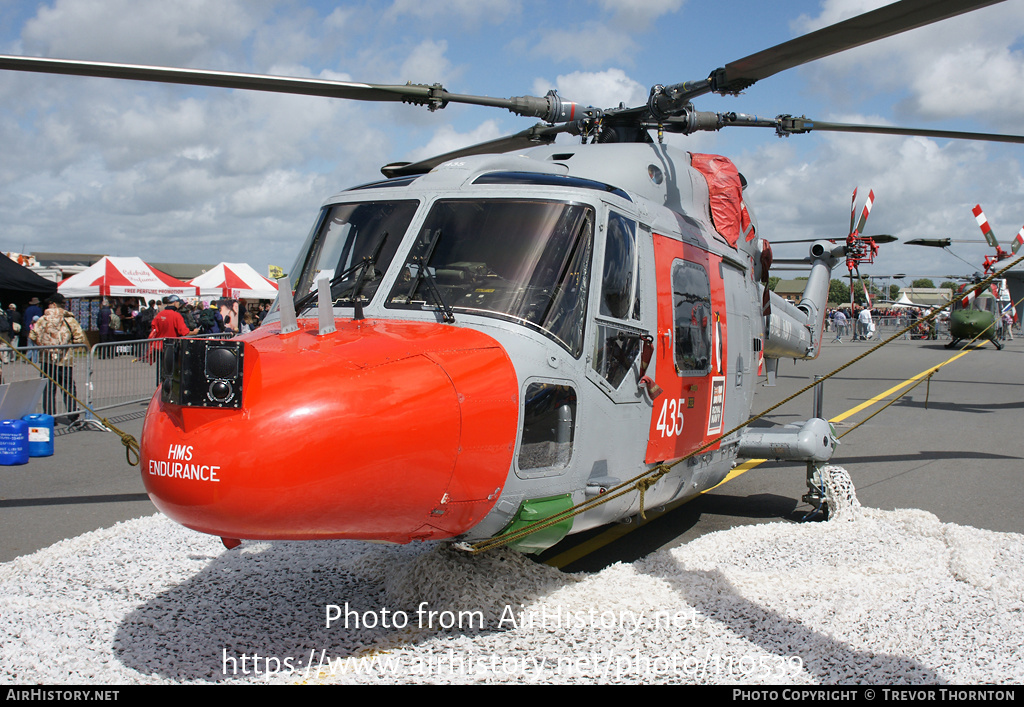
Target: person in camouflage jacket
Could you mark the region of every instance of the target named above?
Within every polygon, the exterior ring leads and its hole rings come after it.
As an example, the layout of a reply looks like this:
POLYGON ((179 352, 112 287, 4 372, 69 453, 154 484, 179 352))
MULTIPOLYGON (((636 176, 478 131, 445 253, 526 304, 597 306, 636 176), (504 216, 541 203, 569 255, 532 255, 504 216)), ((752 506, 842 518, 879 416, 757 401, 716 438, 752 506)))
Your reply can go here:
MULTIPOLYGON (((66 302, 64 296, 56 292, 47 301, 47 308, 44 313, 36 322, 30 334, 30 338, 38 347, 61 346, 86 343, 85 335, 79 323, 64 307, 66 302)), ((55 414, 58 385, 64 387, 63 396, 67 412, 74 410, 76 406, 73 396, 77 395, 74 381, 73 368, 75 348, 53 349, 41 353, 41 366, 43 371, 49 378, 43 400, 44 413, 51 415, 55 414)), ((79 415, 69 415, 69 421, 74 421, 79 415)))

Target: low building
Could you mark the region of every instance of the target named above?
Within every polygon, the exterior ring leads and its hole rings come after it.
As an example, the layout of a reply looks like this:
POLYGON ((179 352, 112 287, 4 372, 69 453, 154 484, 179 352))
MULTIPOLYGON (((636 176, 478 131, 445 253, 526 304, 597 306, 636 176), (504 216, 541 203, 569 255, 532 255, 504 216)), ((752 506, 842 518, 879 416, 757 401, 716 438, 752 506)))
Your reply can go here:
POLYGON ((953 290, 946 288, 916 288, 910 287, 901 289, 897 298, 897 303, 920 307, 936 307, 941 306, 949 302, 953 295, 953 290))
POLYGON ((807 278, 801 279, 780 280, 777 284, 773 291, 781 297, 794 304, 798 304, 803 297, 804 291, 807 285, 807 278))

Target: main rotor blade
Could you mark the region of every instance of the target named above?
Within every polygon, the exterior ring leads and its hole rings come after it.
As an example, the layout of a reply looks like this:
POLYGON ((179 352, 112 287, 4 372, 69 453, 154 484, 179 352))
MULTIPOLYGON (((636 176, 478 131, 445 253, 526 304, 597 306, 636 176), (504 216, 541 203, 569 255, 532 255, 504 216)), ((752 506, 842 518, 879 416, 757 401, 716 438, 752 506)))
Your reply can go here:
MULTIPOLYGON (((1000 134, 908 128, 888 126, 850 124, 808 120, 804 123, 802 128, 793 130, 792 132, 809 132, 813 130, 839 132, 883 134, 975 140, 1016 143, 1024 143, 1024 136, 1018 135, 1000 134)), ((779 128, 785 132, 791 132, 783 128, 779 128)))
POLYGON ((494 140, 476 144, 414 163, 392 163, 381 168, 382 173, 388 178, 426 173, 441 164, 450 160, 471 155, 505 153, 551 143, 555 140, 555 134, 560 130, 540 124, 531 128, 509 136, 505 136, 494 140))
POLYGON ((6 55, 0 55, 0 69, 42 73, 109 78, 199 86, 205 86, 381 102, 404 102, 429 106, 431 110, 443 108, 450 102, 503 108, 521 116, 540 118, 547 122, 564 122, 599 113, 596 109, 561 100, 553 91, 542 97, 526 96, 503 98, 448 93, 439 83, 430 86, 419 84, 389 85, 190 69, 6 55))
POLYGON ((714 91, 722 93, 737 93, 759 80, 805 63, 1000 2, 1005 0, 903 0, 821 29, 727 64, 724 69, 716 78, 714 91))
MULTIPOLYGON (((820 238, 789 240, 769 240, 772 246, 783 244, 798 243, 812 243, 821 240, 827 240, 833 242, 844 241, 846 237, 818 237, 820 238)), ((876 235, 868 237, 863 237, 872 239, 876 244, 887 244, 899 241, 897 237, 890 235, 876 235)))
POLYGON ((930 247, 938 247, 943 248, 947 247, 952 243, 951 239, 946 238, 944 239, 932 239, 923 238, 919 239, 913 239, 905 242, 907 243, 905 244, 930 247))
POLYGON ((773 118, 764 118, 754 115, 739 113, 713 113, 701 111, 693 111, 686 115, 665 121, 665 129, 688 134, 698 130, 718 130, 724 127, 738 126, 774 128, 779 135, 803 134, 816 130, 821 131, 884 134, 1017 143, 1024 143, 1024 136, 1018 135, 939 130, 862 124, 853 124, 818 121, 802 116, 780 115, 773 118))
POLYGON ((953 243, 979 245, 985 245, 985 241, 974 239, 929 238, 907 240, 905 243, 911 245, 934 247, 947 247, 953 243))
POLYGON ((42 73, 123 79, 153 82, 252 90, 368 101, 399 101, 408 100, 425 102, 430 99, 432 87, 421 85, 381 85, 314 79, 139 65, 120 64, 20 56, 0 55, 0 69, 42 73))

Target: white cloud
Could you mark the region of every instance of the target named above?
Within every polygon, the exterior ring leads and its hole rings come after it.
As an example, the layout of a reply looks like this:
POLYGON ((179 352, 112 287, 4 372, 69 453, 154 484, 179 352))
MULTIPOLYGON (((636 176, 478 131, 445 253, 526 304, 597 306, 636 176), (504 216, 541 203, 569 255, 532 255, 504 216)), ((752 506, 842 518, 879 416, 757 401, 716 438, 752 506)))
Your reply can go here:
POLYGON ((599 108, 616 108, 620 102, 628 106, 645 105, 648 95, 648 89, 630 77, 621 69, 613 68, 599 72, 584 72, 580 71, 558 76, 553 84, 544 78, 535 80, 533 89, 536 95, 544 95, 550 88, 556 88, 561 97, 585 106, 589 105, 599 108))
POLYGON ((292 170, 273 170, 262 175, 254 182, 238 189, 231 194, 229 202, 231 214, 247 218, 279 214, 291 208, 293 204, 306 198, 317 189, 323 189, 322 179, 313 175, 292 170))
POLYGON ((622 23, 631 28, 639 30, 645 29, 655 20, 665 15, 677 12, 684 4, 686 0, 600 0, 600 4, 606 12, 614 13, 616 23, 622 23))
POLYGON ((451 75, 451 64, 445 55, 448 46, 446 41, 440 41, 424 40, 414 47, 400 68, 401 80, 417 83, 426 83, 443 82, 451 75))
POLYGON ((521 12, 521 4, 516 0, 446 0, 442 2, 424 2, 420 0, 394 0, 392 7, 385 13, 385 17, 393 20, 403 16, 411 16, 421 20, 442 20, 446 22, 458 21, 465 26, 473 27, 485 24, 498 24, 521 12))
MULTIPOLYGON (((770 143, 737 161, 751 180, 746 196, 755 209, 762 235, 773 241, 819 237, 844 238, 848 232, 851 192, 858 186, 858 216, 869 189, 875 192, 875 203, 865 230, 869 234, 895 234, 902 242, 913 238, 938 237, 978 239, 977 230, 970 208, 979 200, 1001 205, 1021 203, 1020 165, 1013 159, 998 155, 999 150, 979 143, 874 135, 822 135, 813 139, 813 146, 790 141, 770 143)), ((883 247, 874 265, 864 271, 876 273, 963 272, 965 265, 945 252, 898 244, 883 247)), ((981 266, 985 245, 953 247, 954 251, 981 266)), ((778 246, 775 253, 784 257, 797 256, 805 246, 778 246)), ((842 116, 852 122, 882 122, 878 116, 842 116)), ((1013 235, 1007 226, 1004 239, 1013 235)))
POLYGON ((503 135, 495 121, 489 120, 481 124, 473 130, 467 133, 459 133, 451 125, 445 125, 437 129, 430 141, 423 147, 412 152, 405 160, 415 162, 443 154, 472 145, 496 139, 503 135))
MULTIPOLYGON (((2 234, 14 247, 40 251, 80 251, 142 256, 157 261, 204 262, 223 259, 250 260, 257 268, 269 261, 290 263, 323 197, 374 174, 390 148, 380 131, 365 121, 359 104, 322 99, 88 79, 4 73, 2 82, 5 105, 16 106, 17 114, 6 114, 0 128, 6 155, 0 166, 0 211, 9 225, 2 234)), ((312 75, 310 68, 284 60, 275 68, 292 75, 312 75)), ((326 70, 333 78, 349 78, 326 70)))
POLYGON ((118 61, 129 63, 165 63, 178 66, 217 53, 226 45, 236 45, 253 30, 257 20, 253 15, 261 3, 243 3, 236 0, 222 0, 212 3, 201 0, 178 0, 171 2, 148 0, 58 0, 51 6, 42 6, 35 18, 26 23, 22 36, 26 51, 49 56, 107 60, 116 57, 118 61))
POLYGON ((805 34, 831 25, 889 4, 890 0, 825 0, 821 4, 819 16, 813 17, 802 15, 791 23, 792 28, 799 34, 805 34))
POLYGON ((992 125, 999 125, 1018 132, 1024 117, 1024 53, 1012 50, 1005 46, 979 46, 975 45, 958 49, 935 58, 934 62, 923 67, 914 74, 907 106, 911 111, 925 119, 935 119, 989 114, 992 125))
MULTIPOLYGON (((421 159, 516 132, 535 122, 490 109, 453 105, 437 113, 400 103, 376 104, 0 71, 0 233, 11 246, 45 251, 93 248, 167 261, 251 260, 260 269, 269 261, 288 266, 324 197, 349 186, 379 178, 379 166, 391 160, 421 159)), ((190 66, 387 83, 439 81, 455 92, 510 96, 556 89, 564 99, 605 108, 646 103, 650 80, 693 78, 665 65, 665 37, 687 36, 695 55, 708 56, 724 37, 761 36, 761 27, 740 27, 750 18, 698 15, 678 0, 598 0, 582 5, 473 2, 321 5, 291 0, 158 3, 148 0, 49 0, 26 24, 23 17, 0 35, 8 51, 103 60, 190 66)), ((969 207, 981 201, 999 236, 1008 239, 1024 221, 1024 154, 1016 147, 876 136, 816 134, 784 140, 737 129, 691 136, 667 135, 665 140, 686 150, 729 154, 752 183, 748 193, 769 238, 832 234, 848 225, 850 192, 856 184, 875 188, 877 201, 868 230, 917 237, 976 235, 969 207)), ((813 64, 764 85, 797 110, 821 119, 910 124, 944 117, 981 117, 1004 132, 1019 132, 1023 122, 1021 45, 1024 0, 1009 2, 813 64), (813 89, 796 104, 794 83, 813 89)), ((832 22, 865 7, 849 0, 828 0, 798 30, 832 22)), ((698 108, 725 102, 724 110, 765 111, 763 106, 708 95, 698 108)), ((920 260, 923 252, 900 246, 882 251, 920 260)), ((923 251, 952 271, 958 264, 942 252, 923 251)))
POLYGON ((323 20, 324 28, 333 33, 345 31, 351 19, 353 14, 352 10, 340 7, 334 9, 328 17, 323 20))
MULTIPOLYGON (((974 116, 989 125, 1007 132, 1019 132, 1019 126, 1024 120, 1024 100, 1021 89, 1024 72, 1024 53, 1020 48, 1024 35, 1024 0, 1008 1, 907 32, 809 64, 803 71, 815 89, 838 105, 855 106, 873 93, 887 92, 898 101, 898 109, 902 118, 913 120, 933 120, 974 116)), ((885 3, 864 0, 828 0, 817 18, 804 17, 793 24, 798 32, 810 31, 885 3)))
POLYGON ((632 56, 635 52, 636 44, 630 35, 620 29, 614 29, 602 23, 591 21, 576 30, 550 30, 542 33, 541 39, 533 45, 531 51, 537 55, 550 58, 559 62, 568 62, 588 67, 615 62, 632 63, 632 56))

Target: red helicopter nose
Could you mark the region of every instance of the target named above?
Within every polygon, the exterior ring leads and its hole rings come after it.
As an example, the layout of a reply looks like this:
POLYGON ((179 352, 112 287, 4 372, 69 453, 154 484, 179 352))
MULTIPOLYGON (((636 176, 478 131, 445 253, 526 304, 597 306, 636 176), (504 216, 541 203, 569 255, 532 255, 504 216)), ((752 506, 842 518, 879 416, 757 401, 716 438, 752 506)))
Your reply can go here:
MULTIPOLYGON (((438 324, 381 320, 337 320, 337 332, 319 336, 316 326, 281 336, 277 324, 243 337, 244 347, 239 349, 241 400, 234 408, 182 405, 167 401, 172 384, 161 363, 164 380, 149 406, 141 441, 143 481, 153 502, 165 515, 190 528, 226 538, 261 539, 347 538, 405 543, 415 539, 441 539, 456 536, 477 524, 497 501, 509 471, 518 427, 518 383, 511 361, 497 341, 477 331, 438 324)), ((231 369, 229 355, 209 342, 177 341, 183 359, 202 344, 207 368, 231 369)), ((199 387, 208 385, 210 405, 234 400, 230 380, 203 381, 199 387)))

